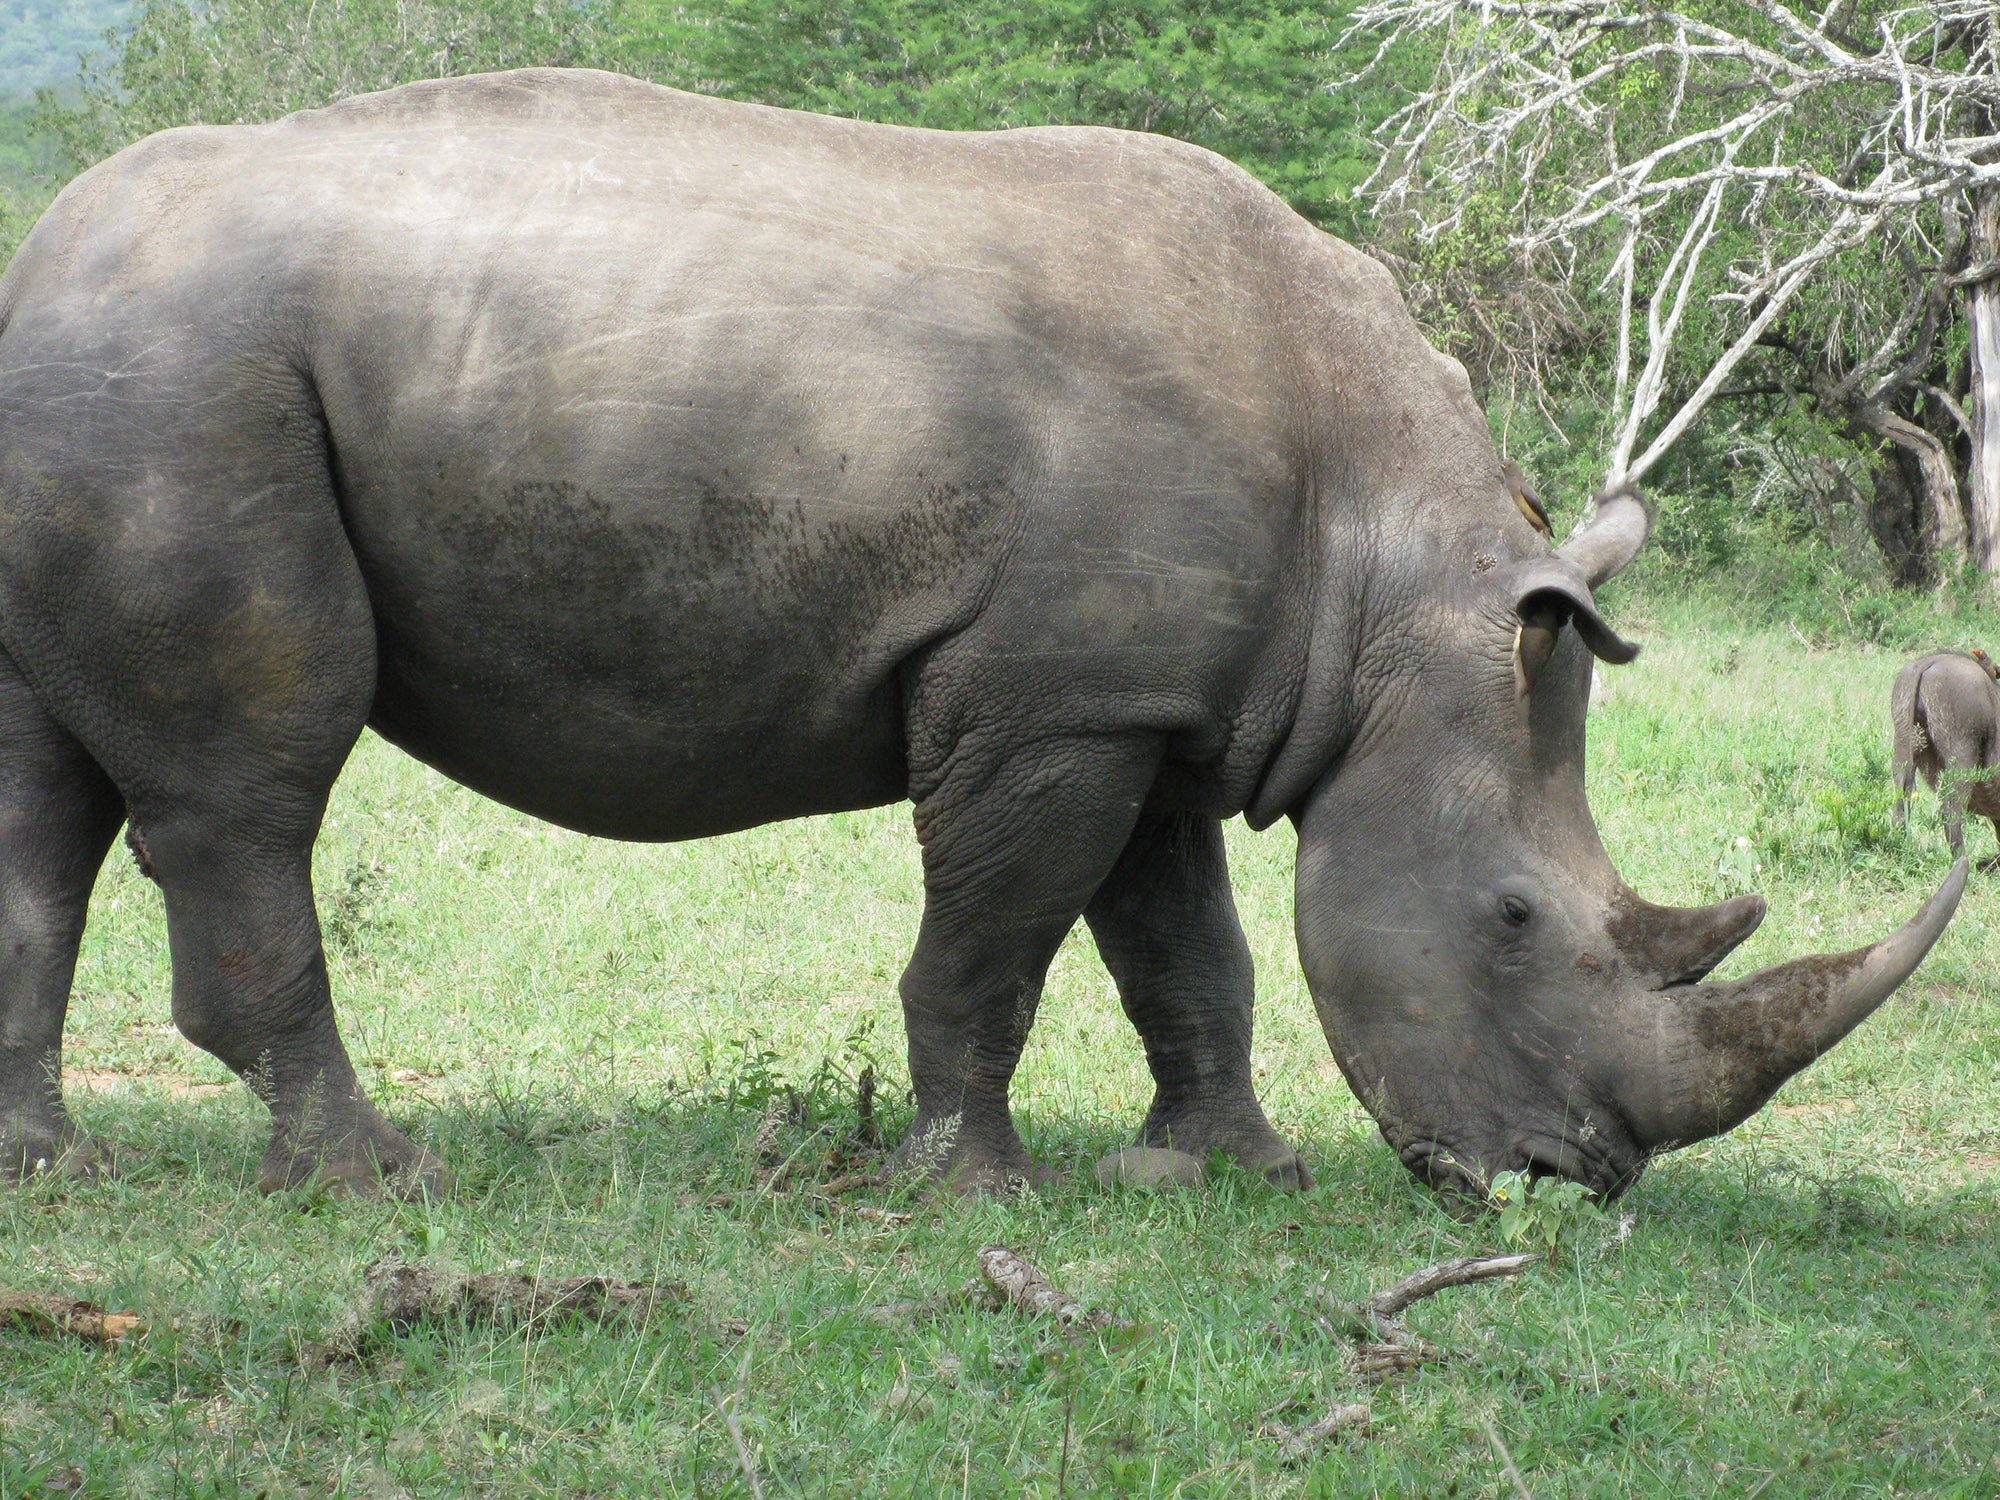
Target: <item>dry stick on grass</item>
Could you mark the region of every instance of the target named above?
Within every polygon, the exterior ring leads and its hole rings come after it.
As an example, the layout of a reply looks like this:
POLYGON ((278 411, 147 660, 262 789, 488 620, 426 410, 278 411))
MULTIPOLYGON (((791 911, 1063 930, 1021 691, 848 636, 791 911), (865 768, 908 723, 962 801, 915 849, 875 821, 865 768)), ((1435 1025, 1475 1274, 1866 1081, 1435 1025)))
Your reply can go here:
POLYGON ((545 1278, 514 1274, 473 1274, 444 1272, 387 1255, 363 1271, 363 1289, 344 1326, 327 1345, 312 1350, 312 1362, 322 1364, 363 1355, 378 1324, 402 1333, 421 1323, 462 1321, 539 1329, 557 1320, 572 1320, 637 1328, 649 1323, 661 1301, 686 1301, 686 1289, 673 1282, 649 1286, 597 1276, 545 1278))
POLYGON ((128 1313, 110 1313, 94 1303, 51 1295, 8 1292, 0 1289, 0 1329, 15 1328, 50 1337, 69 1336, 108 1345, 126 1336, 143 1332, 144 1324, 138 1316, 128 1313))
POLYGON ((863 1309, 862 1316, 883 1326, 922 1321, 967 1307, 1001 1310, 1007 1308, 1029 1315, 1051 1317, 1066 1330, 1081 1332, 1124 1329, 1132 1326, 1100 1310, 1090 1309, 1054 1286, 1040 1270, 1007 1247, 996 1245, 983 1248, 978 1257, 980 1274, 953 1291, 926 1298, 876 1305, 863 1309))
MULTIPOLYGON (((1358 1306, 1340 1308, 1356 1343, 1351 1366, 1364 1378, 1377 1381, 1446 1359, 1445 1351, 1406 1330, 1395 1318, 1412 1304, 1448 1288, 1521 1273, 1544 1258, 1538 1253, 1460 1258, 1424 1268, 1369 1296, 1358 1306)), ((1280 1457, 1297 1458, 1342 1432, 1366 1431, 1373 1415, 1369 1405, 1358 1403, 1335 1407, 1319 1420, 1292 1430, 1279 1423, 1266 1431, 1279 1438, 1280 1457)), ((1328 1332, 1336 1331, 1326 1319, 1310 1314, 1328 1332)))
POLYGON ((1359 1333, 1353 1364, 1362 1376, 1377 1380, 1408 1372, 1424 1364, 1443 1362, 1445 1351, 1409 1331, 1396 1320, 1398 1315, 1413 1303, 1448 1288, 1495 1278, 1515 1276, 1543 1260, 1541 1255, 1532 1253, 1463 1258, 1425 1267, 1365 1299, 1359 1306, 1344 1310, 1359 1333))
POLYGON ((1280 1438, 1279 1451, 1281 1457, 1290 1458, 1303 1456, 1332 1438, 1348 1432, 1366 1433, 1372 1421, 1372 1409, 1366 1402, 1335 1406, 1317 1421, 1292 1429, 1277 1425, 1273 1431, 1280 1438))
POLYGON ((1449 1288, 1494 1278, 1515 1276, 1543 1260, 1540 1253, 1514 1254, 1461 1258, 1426 1267, 1373 1294, 1357 1309, 1372 1329, 1388 1323, 1413 1303, 1449 1288))
POLYGON ((1050 1316, 1063 1326, 1092 1330, 1127 1326, 1102 1311, 1090 1309, 1057 1288, 1034 1266, 1005 1246, 993 1245, 982 1250, 979 1255, 980 1272, 987 1285, 1007 1304, 1025 1313, 1050 1316))

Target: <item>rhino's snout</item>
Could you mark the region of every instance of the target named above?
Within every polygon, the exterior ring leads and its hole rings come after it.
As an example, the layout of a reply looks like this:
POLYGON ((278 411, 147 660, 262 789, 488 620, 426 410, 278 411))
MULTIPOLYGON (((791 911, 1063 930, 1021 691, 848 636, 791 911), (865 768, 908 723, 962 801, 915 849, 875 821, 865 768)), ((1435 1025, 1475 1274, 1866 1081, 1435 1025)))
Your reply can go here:
POLYGON ((1572 1122, 1569 1128, 1517 1139, 1503 1146, 1456 1150, 1436 1140, 1411 1141, 1397 1151, 1402 1164, 1421 1181, 1445 1198, 1482 1206, 1489 1200, 1493 1180, 1504 1172, 1524 1172, 1533 1180, 1550 1177, 1579 1182, 1600 1199, 1611 1202, 1640 1177, 1647 1157, 1623 1131, 1609 1128, 1595 1119, 1572 1122))

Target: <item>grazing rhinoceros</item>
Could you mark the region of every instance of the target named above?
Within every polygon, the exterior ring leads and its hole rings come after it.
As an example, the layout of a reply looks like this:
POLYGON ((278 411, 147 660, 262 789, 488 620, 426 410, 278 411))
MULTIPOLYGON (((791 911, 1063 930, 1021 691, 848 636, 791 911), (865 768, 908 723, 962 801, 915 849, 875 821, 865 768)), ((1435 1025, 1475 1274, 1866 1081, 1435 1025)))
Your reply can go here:
POLYGON ((537 71, 419 84, 259 127, 174 130, 137 144, 73 182, 30 235, 0 293, 0 1145, 7 1169, 91 1169, 98 1152, 66 1118, 56 1079, 66 997, 93 875, 121 822, 166 896, 178 1026, 255 1086, 276 1117, 260 1180, 436 1185, 443 1169, 370 1105, 336 1033, 307 863, 329 788, 364 724, 488 796, 595 835, 665 841, 909 798, 923 852, 927 908, 902 988, 918 1114, 901 1162, 971 1186, 1029 1175, 1007 1094, 1052 954, 1080 915, 1090 924, 1158 1081, 1142 1139, 1308 1183, 1251 1088, 1252 969, 1225 873, 1221 819, 1295 819, 1300 954, 1335 1057, 1410 1169, 1443 1186, 1522 1166, 1617 1191, 1655 1150, 1728 1129, 1874 1009, 1923 958, 1959 898, 1962 867, 1911 924, 1873 948, 1700 983, 1761 919, 1755 896, 1693 911, 1651 906, 1619 882, 1584 801, 1583 724, 1589 658, 1630 659, 1591 596, 1643 543, 1642 506, 1618 496, 1562 548, 1504 476, 1462 369, 1427 346, 1384 271, 1213 154, 1163 138, 1094 129, 932 133, 715 101, 598 73, 537 71))
MULTIPOLYGON (((1976 649, 1968 653, 1940 652, 1913 661, 1899 673, 1892 687, 1893 759, 1897 796, 1891 818, 1899 828, 1907 821, 1907 800, 1920 770, 1927 785, 1936 790, 1943 775, 1940 809, 1952 853, 1964 853, 1963 816, 1967 809, 1990 820, 2000 836, 2000 786, 1989 773, 2000 763, 2000 672, 1984 652, 1976 649)), ((1980 862, 1985 872, 2000 865, 2000 857, 1980 862)))

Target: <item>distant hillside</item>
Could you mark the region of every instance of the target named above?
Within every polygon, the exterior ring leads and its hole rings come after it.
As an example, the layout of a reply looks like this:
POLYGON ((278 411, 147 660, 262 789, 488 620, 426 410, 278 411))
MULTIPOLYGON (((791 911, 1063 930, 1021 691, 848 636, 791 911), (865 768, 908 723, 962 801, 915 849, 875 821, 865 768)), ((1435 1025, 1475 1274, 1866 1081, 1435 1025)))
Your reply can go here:
POLYGON ((133 0, 0 0, 0 96, 29 94, 39 85, 64 83, 75 76, 80 52, 97 49, 104 30, 125 21, 133 9, 133 0))

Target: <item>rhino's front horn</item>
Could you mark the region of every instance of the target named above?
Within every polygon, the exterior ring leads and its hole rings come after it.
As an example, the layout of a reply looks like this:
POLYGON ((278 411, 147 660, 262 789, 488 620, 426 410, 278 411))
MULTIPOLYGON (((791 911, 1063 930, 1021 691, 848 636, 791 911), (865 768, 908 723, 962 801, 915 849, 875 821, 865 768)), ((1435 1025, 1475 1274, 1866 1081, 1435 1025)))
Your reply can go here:
POLYGON ((1639 1029, 1652 1032, 1654 1064, 1648 1076, 1623 1079, 1625 1113, 1642 1146, 1662 1150, 1726 1132, 1757 1111, 1788 1078, 1817 1059, 1878 1008, 1918 966, 1952 918, 1966 882, 1968 862, 1961 857, 1939 889, 1909 923, 1880 943, 1839 955, 1817 955, 1760 971, 1739 981, 1694 985, 1658 993, 1640 1001, 1652 1013, 1639 1029))

